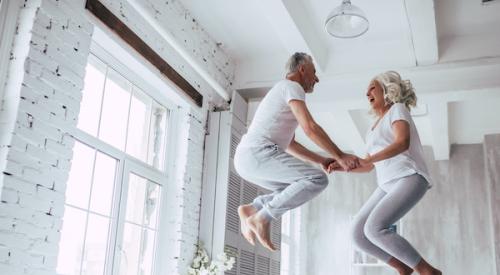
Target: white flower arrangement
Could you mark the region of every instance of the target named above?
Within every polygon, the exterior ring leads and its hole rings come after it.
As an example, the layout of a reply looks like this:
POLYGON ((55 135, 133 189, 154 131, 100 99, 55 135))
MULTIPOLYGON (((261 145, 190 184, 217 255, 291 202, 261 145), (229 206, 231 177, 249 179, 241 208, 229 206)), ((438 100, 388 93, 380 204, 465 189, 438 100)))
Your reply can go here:
POLYGON ((225 271, 232 269, 235 262, 235 257, 230 257, 225 253, 219 254, 216 260, 211 261, 206 251, 203 247, 202 243, 197 244, 197 250, 195 256, 191 265, 188 269, 188 275, 218 275, 225 271))

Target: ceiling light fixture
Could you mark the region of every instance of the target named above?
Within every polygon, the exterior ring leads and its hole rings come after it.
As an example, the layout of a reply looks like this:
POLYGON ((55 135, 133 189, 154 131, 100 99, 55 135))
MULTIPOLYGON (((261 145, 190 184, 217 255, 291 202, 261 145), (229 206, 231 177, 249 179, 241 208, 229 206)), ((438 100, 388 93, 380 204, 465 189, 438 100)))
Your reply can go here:
POLYGON ((333 36, 339 38, 352 38, 360 36, 366 32, 369 27, 369 23, 367 18, 365 14, 361 9, 356 6, 352 5, 350 0, 343 0, 341 5, 334 9, 327 17, 325 24, 325 28, 328 33, 333 36))

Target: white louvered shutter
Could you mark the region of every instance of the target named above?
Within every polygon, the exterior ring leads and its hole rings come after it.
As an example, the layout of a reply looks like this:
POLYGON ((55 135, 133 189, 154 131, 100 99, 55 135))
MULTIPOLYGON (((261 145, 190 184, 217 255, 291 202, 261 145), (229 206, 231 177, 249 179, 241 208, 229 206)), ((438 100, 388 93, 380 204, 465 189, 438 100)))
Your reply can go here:
POLYGON ((226 229, 236 234, 239 234, 239 230, 240 224, 239 217, 237 211, 237 209, 240 204, 241 179, 237 173, 231 169, 229 172, 228 189, 227 197, 226 218, 226 229))
MULTIPOLYGON (((220 112, 220 127, 218 149, 219 157, 218 157, 216 206, 214 212, 214 246, 219 246, 223 239, 223 246, 219 249, 215 247, 214 252, 223 250, 231 256, 236 256, 236 262, 232 270, 224 273, 227 275, 266 275, 271 274, 276 275, 280 275, 280 250, 273 252, 267 250, 259 244, 255 246, 250 245, 241 234, 240 229, 240 223, 237 211, 238 205, 251 203, 257 195, 270 192, 242 179, 238 174, 234 168, 234 158, 235 150, 246 130, 246 112, 244 119, 242 114, 234 113, 230 111, 220 112), (217 201, 225 198, 225 202, 217 201)), ((271 236, 273 244, 278 248, 280 247, 281 235, 281 219, 272 223, 271 236)), ((232 104, 243 104, 237 102, 242 98, 235 97, 232 104)))
POLYGON ((256 269, 256 273, 254 274, 265 275, 269 275, 270 273, 270 259, 271 258, 259 255, 257 256, 256 269))
POLYGON ((241 249, 239 254, 240 258, 240 264, 239 273, 237 274, 244 275, 252 275, 256 274, 255 271, 255 254, 252 252, 241 249))

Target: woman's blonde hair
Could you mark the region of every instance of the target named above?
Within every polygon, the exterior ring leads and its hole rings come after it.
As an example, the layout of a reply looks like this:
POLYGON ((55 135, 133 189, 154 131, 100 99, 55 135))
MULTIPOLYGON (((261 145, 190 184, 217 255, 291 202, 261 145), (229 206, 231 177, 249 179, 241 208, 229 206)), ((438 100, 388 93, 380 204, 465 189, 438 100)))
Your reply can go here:
POLYGON ((416 106, 417 98, 413 87, 410 80, 402 80, 400 74, 394 71, 388 71, 378 75, 374 78, 381 86, 383 90, 385 102, 390 104, 397 103, 403 103, 409 109, 416 106))

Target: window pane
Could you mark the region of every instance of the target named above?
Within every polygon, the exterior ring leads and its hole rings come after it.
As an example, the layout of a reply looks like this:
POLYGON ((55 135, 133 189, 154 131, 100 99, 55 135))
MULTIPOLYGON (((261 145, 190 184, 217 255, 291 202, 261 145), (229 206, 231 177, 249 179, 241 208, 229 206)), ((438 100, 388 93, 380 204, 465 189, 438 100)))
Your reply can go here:
POLYGON ((104 141, 116 147, 121 150, 124 150, 126 135, 126 130, 131 92, 131 84, 124 78, 110 68, 108 70, 108 77, 106 81, 101 122, 99 129, 99 138, 104 141))
POLYGON ((290 236, 290 225, 291 211, 287 211, 282 217, 282 234, 288 236, 290 236))
POLYGON ((146 184, 147 180, 143 178, 131 173, 129 177, 129 181, 127 201, 126 214, 126 220, 132 222, 142 225, 144 209, 145 201, 146 184))
POLYGON ((90 190, 95 150, 79 142, 75 142, 73 158, 68 180, 66 194, 66 203, 75 206, 87 209, 89 202, 90 190))
POLYGON ((160 206, 160 194, 161 186, 151 181, 148 181, 147 185, 146 194, 146 202, 144 218, 144 225, 153 228, 157 228, 157 218, 160 206))
POLYGON ((284 243, 282 243, 281 246, 281 274, 289 274, 290 264, 290 247, 288 244, 284 243))
POLYGON ((117 160, 104 154, 98 151, 96 157, 96 162, 93 181, 91 199, 90 210, 100 213, 107 216, 110 216, 110 214, 113 198, 113 189, 114 185, 117 160))
POLYGON ((139 159, 145 161, 147 160, 148 140, 149 128, 151 116, 151 111, 152 99, 137 88, 134 88, 134 93, 131 102, 127 141, 127 145, 126 152, 139 159))
POLYGON ((89 214, 88 226, 87 229, 85 246, 84 255, 84 259, 82 267, 82 274, 96 275, 103 274, 104 272, 106 255, 107 251, 108 235, 109 219, 93 214, 89 214))
POLYGON ((148 274, 152 274, 153 268, 154 253, 155 235, 155 231, 147 229, 143 229, 142 244, 142 250, 139 256, 140 260, 139 267, 139 274, 147 275, 148 274))
POLYGON ((89 55, 89 61, 86 68, 86 73, 84 83, 84 87, 77 127, 82 130, 94 136, 97 135, 103 90, 104 86, 106 71, 106 65, 93 55, 89 55))
POLYGON ((152 126, 150 132, 150 141, 148 157, 148 163, 154 167, 162 171, 164 170, 165 153, 166 141, 166 136, 168 116, 168 110, 161 105, 156 102, 153 103, 152 122, 152 126))
POLYGON ((139 257, 141 242, 141 228, 138 226, 129 223, 125 223, 124 231, 123 236, 123 247, 121 252, 120 265, 120 275, 129 275, 127 274, 136 275, 139 264, 139 257))
POLYGON ((85 231, 86 213, 82 211, 69 206, 66 206, 61 233, 61 237, 59 245, 59 251, 57 269, 57 273, 63 275, 73 275, 80 274, 80 269, 82 257, 84 237, 85 231))

